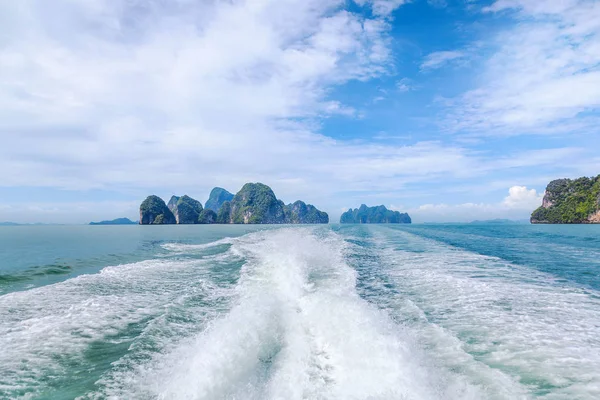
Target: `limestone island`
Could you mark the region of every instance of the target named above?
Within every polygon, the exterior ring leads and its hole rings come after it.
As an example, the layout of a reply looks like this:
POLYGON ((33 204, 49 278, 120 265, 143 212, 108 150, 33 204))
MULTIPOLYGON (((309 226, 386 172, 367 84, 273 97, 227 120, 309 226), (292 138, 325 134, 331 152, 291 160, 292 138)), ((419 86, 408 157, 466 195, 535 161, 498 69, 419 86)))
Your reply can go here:
POLYGON ((401 213, 397 211, 388 210, 385 206, 382 205, 373 207, 367 207, 364 203, 357 209, 350 209, 341 215, 340 220, 340 224, 374 224, 397 223, 405 223, 409 224, 412 222, 410 216, 406 213, 401 213))
POLYGON ((277 198, 270 187, 261 183, 247 183, 234 195, 226 190, 218 187, 212 190, 204 208, 200 202, 186 195, 182 196, 172 196, 167 205, 160 197, 153 195, 147 197, 140 206, 140 224, 145 225, 171 224, 325 224, 329 222, 328 214, 309 204, 299 201, 287 205, 277 198))
POLYGON ((548 185, 543 199, 542 206, 537 209, 532 213, 530 221, 533 224, 593 224, 600 223, 600 175, 591 178, 583 177, 574 180, 568 179, 560 179, 551 181, 548 185))

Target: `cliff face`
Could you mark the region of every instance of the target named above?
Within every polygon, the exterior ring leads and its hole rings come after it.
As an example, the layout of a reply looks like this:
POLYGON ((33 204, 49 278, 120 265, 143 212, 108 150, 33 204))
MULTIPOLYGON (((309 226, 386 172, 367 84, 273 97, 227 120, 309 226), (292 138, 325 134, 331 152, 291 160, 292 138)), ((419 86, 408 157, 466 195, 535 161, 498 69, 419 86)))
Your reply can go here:
POLYGON ((205 209, 209 209, 215 212, 217 212, 226 201, 230 201, 233 199, 234 195, 223 188, 215 187, 211 192, 208 199, 205 204, 205 209))
POLYGON ((198 223, 200 213, 204 210, 200 202, 186 195, 181 197, 173 196, 169 202, 168 207, 174 215, 177 223, 180 224, 194 224, 198 223))
POLYGON ((385 206, 382 205, 373 207, 367 207, 364 203, 357 209, 349 209, 347 212, 343 213, 340 219, 340 223, 345 224, 345 223, 370 224, 393 223, 412 223, 410 216, 406 213, 401 213, 397 211, 388 210, 385 206))
POLYGON ((178 202, 180 198, 179 196, 175 196, 173 195, 170 199, 168 203, 167 202, 167 207, 173 212, 176 207, 177 203, 178 202))
POLYGON ((230 223, 239 224, 280 224, 285 223, 285 217, 284 206, 282 202, 278 201, 270 187, 260 183, 247 183, 242 188, 233 198, 230 203, 230 223))
POLYGON ((159 224, 175 224, 176 220, 175 217, 161 198, 152 194, 144 200, 140 206, 140 225, 159 224))
POLYGON ((293 224, 314 224, 329 223, 329 218, 327 213, 318 210, 317 208, 310 204, 306 204, 299 200, 294 203, 284 206, 284 210, 286 223, 293 224))
POLYGON ((532 213, 530 220, 532 224, 553 224, 600 223, 600 175, 590 178, 584 177, 573 180, 569 179, 560 179, 552 181, 548 184, 543 200, 542 205, 532 213))

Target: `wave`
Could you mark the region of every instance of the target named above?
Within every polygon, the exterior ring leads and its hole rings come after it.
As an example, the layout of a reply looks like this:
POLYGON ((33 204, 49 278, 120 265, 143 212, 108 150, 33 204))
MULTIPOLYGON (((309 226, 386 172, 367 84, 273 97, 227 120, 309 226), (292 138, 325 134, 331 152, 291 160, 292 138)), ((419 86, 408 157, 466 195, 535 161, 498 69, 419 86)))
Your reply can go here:
POLYGON ((420 335, 422 342, 432 349, 431 353, 449 368, 462 370, 467 375, 489 387, 502 398, 518 398, 526 394, 545 399, 600 399, 600 340, 597 335, 600 318, 600 293, 569 284, 559 277, 497 258, 476 254, 405 232, 396 231, 380 235, 374 239, 386 275, 392 280, 398 291, 397 302, 392 312, 400 315, 420 335), (418 254, 404 249, 413 247, 427 249, 424 253, 418 254))
POLYGON ((600 315, 600 294, 567 285, 552 275, 516 265, 498 258, 483 256, 398 230, 376 227, 349 227, 334 232, 327 227, 296 227, 255 232, 202 245, 171 243, 162 247, 176 256, 105 268, 97 274, 84 275, 56 284, 0 296, 0 397, 15 398, 50 394, 57 398, 98 399, 113 398, 142 399, 416 399, 557 399, 566 398, 591 399, 600 397, 600 344, 595 333, 600 315))
POLYGON ((9 285, 18 282, 24 282, 33 280, 41 276, 70 274, 73 270, 71 266, 60 264, 49 264, 51 265, 34 266, 20 272, 11 274, 0 274, 0 285, 9 285))
POLYGON ((109 369, 111 362, 117 362, 124 354, 133 353, 137 356, 147 356, 144 351, 135 353, 130 346, 140 345, 136 339, 151 331, 153 336, 146 344, 153 342, 151 352, 160 351, 162 344, 157 343, 164 339, 165 343, 197 332, 198 327, 219 313, 219 304, 226 302, 229 295, 227 282, 216 283, 211 277, 211 266, 220 260, 216 257, 200 260, 152 260, 104 268, 99 273, 79 276, 60 283, 0 296, 0 398, 34 397, 35 393, 56 393, 58 398, 73 398, 72 388, 91 378, 80 373, 73 374, 73 370, 94 371, 99 379, 103 371, 95 364, 104 362, 109 369))
POLYGON ((103 381, 104 391, 87 397, 178 399, 213 399, 217 398, 274 399, 482 399, 484 392, 453 375, 437 369, 410 337, 384 313, 361 298, 356 291, 356 272, 345 263, 346 244, 340 236, 315 228, 295 228, 250 234, 235 241, 230 249, 246 260, 235 290, 237 301, 227 314, 213 322, 195 337, 184 341, 170 351, 156 355, 152 361, 103 381))
POLYGON ((187 253, 192 252, 201 251, 215 247, 225 245, 231 245, 237 239, 230 237, 226 237, 209 243, 202 244, 198 244, 172 243, 165 243, 161 245, 162 248, 171 252, 178 253, 187 253))

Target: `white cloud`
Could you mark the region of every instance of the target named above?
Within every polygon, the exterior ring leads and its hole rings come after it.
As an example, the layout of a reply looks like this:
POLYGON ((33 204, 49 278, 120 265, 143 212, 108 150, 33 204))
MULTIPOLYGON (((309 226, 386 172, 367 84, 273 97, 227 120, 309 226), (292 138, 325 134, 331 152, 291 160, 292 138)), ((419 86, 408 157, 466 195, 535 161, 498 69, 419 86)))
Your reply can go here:
POLYGON ((407 92, 415 90, 416 88, 412 80, 408 78, 401 78, 396 84, 398 91, 403 92, 407 92))
POLYGON ((542 2, 535 0, 497 0, 491 5, 483 9, 484 12, 496 12, 508 9, 522 9, 530 14, 559 14, 577 5, 578 0, 551 0, 542 2))
MULTIPOLYGON (((335 114, 354 116, 356 111, 340 102, 326 98, 330 87, 355 79, 363 80, 384 74, 391 64, 387 22, 381 18, 368 18, 342 10, 343 0, 296 0, 252 2, 162 1, 139 2, 98 0, 87 2, 61 0, 51 3, 27 0, 0 4, 4 32, 0 62, 0 134, 4 145, 0 147, 0 168, 13 173, 0 176, 0 186, 47 186, 71 189, 134 187, 146 190, 154 188, 181 188, 187 185, 228 185, 235 188, 244 181, 262 179, 292 187, 288 182, 299 177, 306 181, 334 167, 353 168, 357 164, 347 163, 344 157, 380 152, 378 147, 359 152, 359 146, 331 140, 314 132, 315 118, 335 114)), ((384 152, 405 154, 411 150, 388 148, 384 152)), ((351 170, 336 172, 351 179, 351 170)), ((366 162, 379 166, 380 156, 366 162)), ((372 7, 383 7, 383 2, 375 2, 372 7)))
POLYGON ((538 194, 535 189, 529 189, 525 186, 514 186, 509 189, 509 194, 504 200, 503 205, 509 208, 514 209, 518 209, 533 210, 541 205, 543 196, 543 194, 538 194))
POLYGON ((408 2, 408 0, 355 0, 356 3, 362 6, 366 4, 370 5, 374 14, 381 16, 387 16, 399 7, 404 4, 408 2))
MULTIPOLYGON (((403 192, 407 185, 428 182, 446 182, 522 165, 570 160, 573 153, 558 151, 543 158, 524 153, 495 163, 463 147, 435 142, 413 142, 403 147, 391 139, 372 143, 337 140, 318 134, 319 119, 335 114, 356 119, 358 112, 340 101, 327 97, 332 88, 352 80, 366 80, 387 74, 392 65, 389 32, 390 13, 404 1, 369 1, 375 16, 369 18, 343 10, 344 0, 268 0, 257 2, 222 2, 181 0, 133 2, 128 0, 52 1, 22 0, 0 3, 0 130, 0 163, 2 187, 47 187, 72 190, 105 189, 139 199, 152 192, 162 195, 190 193, 203 201, 211 187, 218 185, 235 191, 246 181, 265 181, 287 202, 301 198, 324 208, 339 209, 339 199, 358 203, 362 195, 379 191, 403 192)), ((63 214, 79 221, 117 216, 103 213, 114 205, 99 208, 63 214)), ((36 204, 43 209, 69 210, 73 202, 59 206, 36 204)))
POLYGON ((495 38, 496 51, 484 65, 483 73, 478 80, 481 84, 475 89, 468 92, 454 103, 447 122, 455 130, 463 130, 486 134, 514 135, 532 133, 584 132, 598 133, 598 118, 595 113, 600 109, 600 73, 597 68, 600 61, 600 2, 581 0, 553 0, 541 2, 534 0, 499 0, 483 10, 487 12, 504 12, 515 17, 518 23, 495 38))
MULTIPOLYGON (((535 189, 529 189, 525 186, 514 186, 508 189, 508 195, 503 201, 496 203, 465 203, 452 205, 443 203, 439 204, 425 204, 415 208, 409 208, 403 210, 409 213, 415 222, 469 222, 475 220, 508 219, 521 220, 528 219, 532 211, 541 205, 543 195, 538 194, 535 189)), ((402 210, 395 207, 392 209, 402 210)))
POLYGON ((464 59, 468 54, 463 51, 456 50, 454 51, 440 51, 431 53, 426 56, 420 67, 422 71, 437 69, 442 67, 453 61, 464 59))

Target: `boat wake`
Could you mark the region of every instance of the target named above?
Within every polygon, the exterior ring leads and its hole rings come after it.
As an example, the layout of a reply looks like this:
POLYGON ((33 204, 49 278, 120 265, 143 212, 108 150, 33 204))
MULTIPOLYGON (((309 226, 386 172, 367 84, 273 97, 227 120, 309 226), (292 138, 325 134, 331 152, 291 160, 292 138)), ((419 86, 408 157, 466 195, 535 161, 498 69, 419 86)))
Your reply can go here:
POLYGON ((234 242, 229 252, 242 256, 245 260, 236 289, 236 303, 225 316, 212 322, 203 332, 181 343, 170 352, 158 355, 150 362, 115 379, 119 382, 132 382, 115 388, 107 387, 107 395, 122 398, 197 399, 451 399, 482 398, 482 392, 457 378, 437 370, 429 362, 410 335, 389 319, 387 315, 361 298, 356 291, 356 273, 344 260, 346 242, 336 234, 304 229, 285 229, 248 235, 234 242))
POLYGON ((590 350, 599 348, 594 332, 599 310, 598 299, 590 294, 553 283, 550 275, 387 228, 349 227, 337 232, 328 227, 296 227, 265 230, 201 245, 177 243, 163 244, 157 259, 105 268, 100 273, 80 276, 55 284, 0 296, 0 398, 153 399, 415 399, 461 399, 596 398, 599 360, 590 350))

